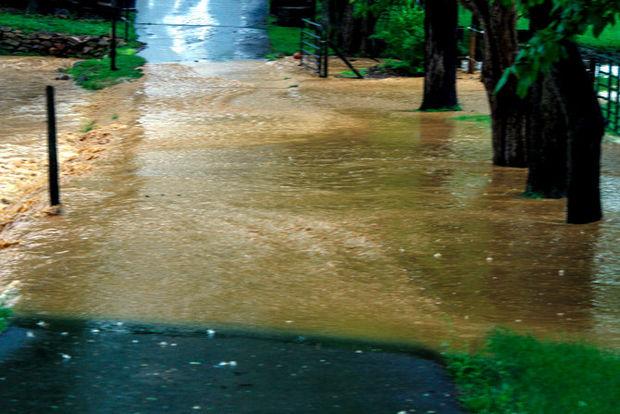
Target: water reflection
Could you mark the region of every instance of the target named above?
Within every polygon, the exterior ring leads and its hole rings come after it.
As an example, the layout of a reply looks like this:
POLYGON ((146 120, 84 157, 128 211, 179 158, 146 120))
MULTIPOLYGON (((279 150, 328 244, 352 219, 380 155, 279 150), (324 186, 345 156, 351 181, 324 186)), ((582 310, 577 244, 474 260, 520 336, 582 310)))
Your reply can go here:
POLYGON ((252 0, 229 1, 225 0, 176 0, 172 2, 157 3, 146 0, 138 0, 136 6, 138 10, 137 20, 139 37, 149 44, 141 54, 151 63, 181 61, 247 59, 263 58, 270 50, 265 29, 267 13, 267 2, 252 0))

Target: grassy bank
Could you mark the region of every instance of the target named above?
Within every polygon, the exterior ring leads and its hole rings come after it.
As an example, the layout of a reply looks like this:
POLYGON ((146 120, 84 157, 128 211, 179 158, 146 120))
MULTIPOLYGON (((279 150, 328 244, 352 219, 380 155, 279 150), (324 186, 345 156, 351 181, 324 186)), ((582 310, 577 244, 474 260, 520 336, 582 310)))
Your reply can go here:
POLYGON ((47 32, 62 33, 70 35, 87 35, 100 36, 109 34, 110 30, 110 22, 103 20, 76 20, 43 15, 19 13, 0 11, 0 26, 10 27, 27 33, 42 32, 47 32))
MULTIPOLYGON (((111 65, 110 58, 106 57, 101 59, 90 59, 76 63, 75 65, 66 72, 74 79, 77 84, 86 89, 91 90, 98 90, 130 80, 141 78, 143 74, 141 67, 146 63, 145 59, 137 55, 138 51, 143 45, 137 39, 137 35, 135 29, 135 15, 132 14, 128 32, 128 41, 126 45, 117 49, 117 60, 116 62, 118 70, 114 71, 110 69, 111 65)), ((124 27, 122 23, 118 23, 119 34, 123 32, 124 27)))
POLYGON ((141 78, 143 74, 141 67, 146 63, 145 59, 137 55, 137 50, 129 47, 119 48, 117 55, 117 64, 118 70, 114 71, 110 70, 110 58, 106 57, 102 59, 91 59, 78 62, 66 72, 75 80, 77 84, 86 89, 93 90, 99 90, 128 80, 141 78))
POLYGON ((495 331, 489 338, 485 348, 478 354, 447 354, 448 366, 459 388, 463 405, 470 413, 529 413, 560 414, 573 413, 606 414, 617 412, 620 401, 620 355, 581 344, 540 341, 530 337, 503 331, 495 331))
POLYGON ((271 48, 270 53, 265 57, 269 59, 276 59, 285 56, 289 56, 299 51, 300 28, 279 26, 275 24, 275 18, 269 17, 267 30, 271 48))
MULTIPOLYGON (((102 59, 91 59, 78 62, 66 72, 75 79, 77 84, 87 89, 94 90, 100 89, 129 80, 140 78, 143 74, 140 68, 146 63, 144 58, 137 56, 137 51, 141 46, 137 39, 133 18, 129 28, 129 40, 127 44, 117 50, 117 66, 120 70, 114 71, 110 70, 110 59, 106 57, 102 59)), ((102 20, 68 19, 51 16, 0 11, 0 26, 6 26, 26 32, 51 32, 77 36, 98 36, 109 35, 111 30, 110 21, 102 20)), ((123 33, 123 23, 119 21, 118 28, 119 34, 123 33)))
POLYGON ((4 331, 8 326, 8 319, 12 314, 11 310, 7 308, 0 307, 0 333, 4 331))

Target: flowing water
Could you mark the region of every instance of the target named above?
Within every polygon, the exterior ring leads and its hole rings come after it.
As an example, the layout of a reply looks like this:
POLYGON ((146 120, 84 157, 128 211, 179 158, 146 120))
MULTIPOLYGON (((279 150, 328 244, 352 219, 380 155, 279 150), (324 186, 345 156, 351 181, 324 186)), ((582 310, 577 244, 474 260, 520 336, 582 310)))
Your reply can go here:
MULTIPOLYGON (((146 78, 137 86, 131 110, 123 113, 126 123, 136 125, 91 174, 72 179, 64 186, 65 214, 20 225, 14 231, 21 245, 1 251, 0 281, 21 280, 24 294, 19 313, 242 327, 439 345, 443 342, 476 343, 492 326, 501 325, 546 336, 580 338, 613 347, 620 347, 620 173, 618 144, 605 144, 603 185, 606 220, 586 227, 563 225, 563 202, 520 199, 526 172, 491 167, 489 125, 452 120, 453 114, 422 114, 410 110, 420 104, 421 79, 363 80, 313 79, 291 64, 255 62, 216 63, 148 65, 146 78)), ((484 93, 478 81, 463 79, 460 94, 466 111, 484 111, 484 93)), ((110 97, 104 93, 91 97, 104 101, 110 97)))

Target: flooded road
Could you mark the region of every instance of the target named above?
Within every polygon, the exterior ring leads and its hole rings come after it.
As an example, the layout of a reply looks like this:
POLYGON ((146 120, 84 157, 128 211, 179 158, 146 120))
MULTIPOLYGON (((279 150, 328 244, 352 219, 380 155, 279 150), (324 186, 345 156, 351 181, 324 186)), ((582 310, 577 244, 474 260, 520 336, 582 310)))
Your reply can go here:
MULTIPOLYGON (((229 326, 425 344, 429 345, 475 343, 497 324, 545 336, 579 338, 614 347, 620 347, 620 173, 618 144, 605 144, 603 187, 606 221, 589 226, 563 225, 564 201, 535 201, 518 198, 525 181, 525 171, 491 167, 489 126, 449 119, 455 114, 424 114, 410 111, 420 105, 421 79, 353 80, 314 80, 291 63, 225 62, 215 63, 149 65, 131 112, 137 125, 98 167, 97 173, 71 180, 64 190, 65 215, 24 224, 13 231, 21 246, 1 251, 0 281, 21 280, 24 296, 18 311, 24 315, 46 315, 229 326)), ((479 82, 462 80, 460 95, 465 111, 484 111, 484 92, 479 82)))

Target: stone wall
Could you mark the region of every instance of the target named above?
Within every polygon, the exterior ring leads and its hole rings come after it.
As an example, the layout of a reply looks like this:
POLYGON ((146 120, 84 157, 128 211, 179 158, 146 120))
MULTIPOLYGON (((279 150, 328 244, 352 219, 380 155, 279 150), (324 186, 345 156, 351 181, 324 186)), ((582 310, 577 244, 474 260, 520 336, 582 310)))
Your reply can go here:
MULTIPOLYGON (((55 33, 25 33, 20 30, 12 29, 8 27, 0 27, 0 52, 11 54, 28 54, 47 55, 59 57, 99 58, 108 54, 111 40, 109 36, 72 36, 55 33)), ((121 46, 125 43, 119 39, 118 46, 121 46)))

